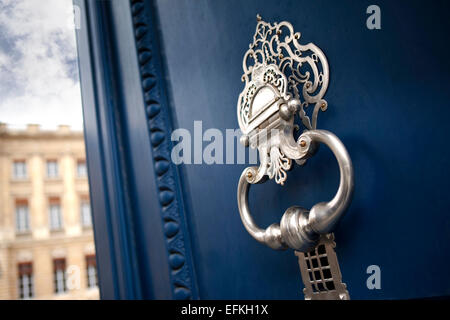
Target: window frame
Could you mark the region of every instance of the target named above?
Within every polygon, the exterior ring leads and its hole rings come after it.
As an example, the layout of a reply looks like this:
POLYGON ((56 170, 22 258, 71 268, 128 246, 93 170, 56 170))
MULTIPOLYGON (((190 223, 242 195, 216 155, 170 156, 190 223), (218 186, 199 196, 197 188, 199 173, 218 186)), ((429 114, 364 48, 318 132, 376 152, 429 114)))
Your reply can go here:
POLYGON ((14 208, 15 216, 15 230, 16 234, 26 234, 30 232, 31 232, 31 227, 30 210, 29 206, 28 199, 16 199, 15 202, 15 210, 14 208), (26 210, 21 210, 21 209, 25 209, 26 210))
POLYGON ((79 211, 80 215, 80 223, 83 228, 91 228, 92 226, 92 217, 91 204, 88 196, 81 196, 80 199, 79 211), (88 211, 89 212, 85 212, 85 205, 89 206, 88 211))
POLYGON ((98 288, 98 273, 96 261, 96 256, 94 255, 87 255, 85 256, 86 270, 86 284, 88 289, 93 289, 98 288), (95 277, 94 281, 92 281, 92 277, 95 277))
POLYGON ((52 231, 60 231, 64 229, 63 209, 62 208, 61 202, 59 197, 50 197, 48 201, 48 222, 49 230, 52 231), (58 208, 58 209, 55 215, 55 209, 58 208), (55 223, 55 216, 56 218, 57 223, 55 223))
POLYGON ((56 159, 47 159, 46 162, 46 178, 49 179, 57 179, 60 177, 59 166, 59 161, 56 159), (53 171, 49 169, 53 167, 53 171))
POLYGON ((32 262, 21 262, 17 264, 18 272, 18 298, 22 300, 31 299, 35 297, 34 287, 33 266, 32 262), (27 286, 24 286, 24 280, 27 280, 27 286), (27 293, 27 296, 24 294, 27 293), (27 290, 24 289, 27 288, 27 290))
POLYGON ((68 292, 67 283, 67 270, 66 259, 64 258, 54 258, 53 261, 53 276, 54 294, 64 294, 68 292))
POLYGON ((26 159, 14 159, 12 163, 12 176, 13 180, 24 180, 28 179, 28 164, 26 159), (21 170, 18 170, 19 167, 21 167, 21 170), (17 173, 22 172, 19 174, 17 173), (18 165, 20 164, 21 166, 18 165))
POLYGON ((86 160, 82 159, 78 159, 76 163, 76 174, 77 178, 86 178, 88 177, 88 173, 87 164, 86 160), (80 173, 80 167, 83 167, 83 170, 81 170, 82 172, 80 173))

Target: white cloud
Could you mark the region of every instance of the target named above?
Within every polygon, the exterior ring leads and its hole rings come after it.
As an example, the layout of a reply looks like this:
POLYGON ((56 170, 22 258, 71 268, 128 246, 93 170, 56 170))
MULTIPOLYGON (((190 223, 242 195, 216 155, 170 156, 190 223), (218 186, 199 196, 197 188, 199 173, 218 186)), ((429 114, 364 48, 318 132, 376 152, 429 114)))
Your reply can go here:
POLYGON ((4 53, 5 52, 0 51, 0 67, 3 66, 9 65, 10 63, 10 57, 4 53))
POLYGON ((4 87, 0 92, 0 122, 10 123, 14 125, 24 125, 28 123, 38 123, 46 127, 53 127, 59 124, 68 124, 78 128, 82 128, 82 120, 81 101, 79 84, 76 73, 74 75, 74 64, 76 60, 76 47, 74 30, 70 27, 71 23, 72 0, 0 0, 0 30, 4 41, 0 45, 0 87, 4 87))

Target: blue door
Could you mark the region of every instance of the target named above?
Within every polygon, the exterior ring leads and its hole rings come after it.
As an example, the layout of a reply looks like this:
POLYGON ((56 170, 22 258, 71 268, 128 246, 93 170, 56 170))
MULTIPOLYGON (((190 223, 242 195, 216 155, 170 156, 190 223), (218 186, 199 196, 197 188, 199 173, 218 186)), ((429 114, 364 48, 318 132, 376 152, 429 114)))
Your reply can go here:
MULTIPOLYGON (((194 160, 195 148, 204 149, 214 141, 203 134, 209 129, 216 129, 226 137, 226 130, 239 128, 235 105, 244 85, 241 81, 243 57, 253 39, 259 13, 266 22, 289 21, 301 35, 301 44, 313 42, 326 54, 330 68, 330 80, 326 96, 328 111, 320 112, 317 128, 331 131, 343 142, 353 162, 355 187, 352 202, 335 232, 336 250, 342 276, 352 299, 402 299, 447 296, 450 292, 449 254, 450 250, 450 229, 448 193, 450 184, 448 136, 450 68, 446 41, 450 23, 446 16, 449 6, 443 2, 409 1, 378 1, 380 28, 369 28, 372 11, 366 12, 372 1, 207 1, 177 0, 87 1, 77 0, 83 16, 78 38, 87 148, 101 293, 104 298, 159 299, 303 299, 303 284, 294 250, 276 251, 255 241, 246 231, 240 219, 236 196, 239 177, 248 164, 227 164, 224 148, 223 163, 207 164, 203 158, 194 160), (171 152, 179 141, 171 141, 174 129, 187 129, 192 147, 191 163, 175 164, 171 152), (369 286, 375 272, 380 281, 378 287, 369 286)), ((307 208, 333 197, 339 185, 339 167, 331 151, 324 146, 303 166, 295 165, 283 187, 271 180, 251 188, 250 207, 258 224, 265 227, 278 222, 287 208, 296 205, 307 208)))

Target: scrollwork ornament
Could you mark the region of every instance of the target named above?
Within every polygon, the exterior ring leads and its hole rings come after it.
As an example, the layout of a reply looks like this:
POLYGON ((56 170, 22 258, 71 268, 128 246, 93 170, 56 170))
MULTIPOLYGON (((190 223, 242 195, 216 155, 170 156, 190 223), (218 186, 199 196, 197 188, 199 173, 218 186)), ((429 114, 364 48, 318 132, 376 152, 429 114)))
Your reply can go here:
POLYGON ((284 21, 279 23, 270 23, 263 21, 258 15, 258 21, 253 40, 244 56, 242 68, 244 72, 242 79, 247 86, 251 81, 253 70, 261 65, 276 65, 280 71, 287 77, 287 90, 290 97, 300 100, 299 115, 302 123, 306 129, 316 129, 318 113, 320 110, 325 111, 327 108, 327 103, 323 98, 328 87, 329 77, 329 69, 327 60, 322 50, 312 43, 304 45, 298 43, 302 35, 298 32, 294 32, 293 26, 288 22, 284 21), (307 115, 306 109, 311 105, 314 105, 311 117, 307 115))
POLYGON ((244 136, 242 141, 250 141, 244 145, 259 149, 261 164, 253 183, 256 183, 266 175, 277 183, 283 185, 287 178, 287 171, 292 167, 292 160, 299 164, 303 164, 309 155, 307 151, 315 148, 300 147, 306 141, 294 141, 294 130, 300 130, 300 126, 294 123, 295 114, 299 115, 300 120, 305 130, 316 130, 318 113, 327 109, 327 103, 323 98, 328 86, 329 74, 328 63, 324 54, 317 46, 311 43, 304 45, 299 43, 300 33, 295 32, 291 24, 285 21, 272 24, 261 20, 259 16, 253 40, 243 58, 243 72, 242 79, 245 83, 244 89, 240 94, 237 105, 237 114, 239 125, 244 136), (306 111, 310 105, 315 105, 309 116, 306 111), (263 131, 266 138, 261 139, 263 131))

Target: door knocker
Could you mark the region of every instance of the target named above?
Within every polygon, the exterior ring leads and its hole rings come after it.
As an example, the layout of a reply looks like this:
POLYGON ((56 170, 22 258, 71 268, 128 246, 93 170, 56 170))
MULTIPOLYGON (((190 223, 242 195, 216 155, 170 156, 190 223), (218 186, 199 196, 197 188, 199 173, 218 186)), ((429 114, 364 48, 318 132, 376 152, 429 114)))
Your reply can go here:
POLYGON ((252 237, 273 249, 291 248, 302 253, 312 252, 334 229, 337 223, 342 217, 351 200, 353 189, 353 166, 347 150, 341 141, 331 132, 317 129, 318 112, 327 110, 327 103, 323 98, 327 89, 329 80, 329 69, 327 60, 323 52, 315 45, 311 43, 305 45, 299 44, 300 33, 294 31, 293 26, 287 21, 272 24, 262 21, 258 14, 256 31, 251 44, 243 59, 243 72, 242 80, 246 86, 239 96, 237 107, 237 115, 240 128, 242 132, 241 143, 248 147, 257 148, 260 158, 260 167, 247 167, 241 175, 238 186, 237 195, 240 214, 243 224, 252 237), (316 152, 319 144, 326 144, 334 154, 339 164, 340 180, 338 191, 331 201, 318 203, 308 210, 298 206, 292 206, 285 211, 279 224, 275 223, 264 229, 257 226, 253 219, 248 206, 248 195, 250 186, 274 179, 276 183, 283 185, 287 178, 287 173, 295 163, 301 165, 316 152), (294 139, 294 131, 301 128, 293 122, 297 113, 304 131, 298 139, 294 139), (312 109, 311 118, 305 111, 312 109))

